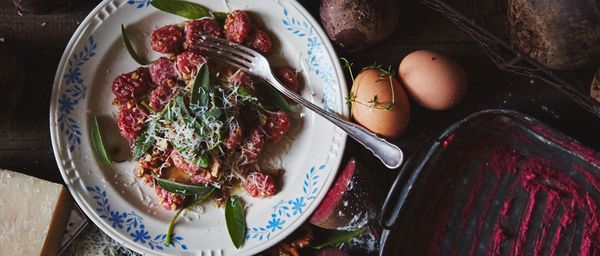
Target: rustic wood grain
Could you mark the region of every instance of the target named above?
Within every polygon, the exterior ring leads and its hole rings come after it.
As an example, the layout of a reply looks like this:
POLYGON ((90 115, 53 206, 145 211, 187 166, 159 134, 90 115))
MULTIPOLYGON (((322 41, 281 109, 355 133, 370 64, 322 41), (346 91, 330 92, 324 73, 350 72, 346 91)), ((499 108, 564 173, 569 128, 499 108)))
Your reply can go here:
MULTIPOLYGON (((437 135, 448 125, 476 111, 489 108, 507 108, 517 110, 533 116, 562 131, 596 150, 600 149, 600 121, 580 108, 568 98, 541 82, 499 71, 480 48, 465 34, 439 14, 426 8, 416 1, 403 0, 400 23, 395 32, 388 40, 376 46, 357 53, 338 52, 339 56, 346 57, 355 63, 355 71, 374 62, 396 69, 402 57, 415 49, 434 49, 455 57, 467 70, 470 84, 466 98, 456 108, 441 112, 426 110, 413 104, 412 120, 406 133, 394 142, 401 146, 409 156, 433 136, 437 135)), ((9 1, 0 1, 0 105, 0 168, 7 168, 57 182, 62 182, 52 151, 49 130, 49 102, 56 68, 63 50, 77 26, 99 1, 76 1, 50 14, 41 15, 19 14, 9 1)), ((372 172, 385 187, 390 184, 397 172, 388 170, 374 161, 367 161, 372 163, 372 172)), ((368 160, 374 158, 352 141, 347 148, 347 155, 355 155, 368 160)), ((318 0, 301 1, 317 16, 318 0)), ((583 85, 593 77, 593 71, 588 79, 585 74, 579 77, 583 85)))

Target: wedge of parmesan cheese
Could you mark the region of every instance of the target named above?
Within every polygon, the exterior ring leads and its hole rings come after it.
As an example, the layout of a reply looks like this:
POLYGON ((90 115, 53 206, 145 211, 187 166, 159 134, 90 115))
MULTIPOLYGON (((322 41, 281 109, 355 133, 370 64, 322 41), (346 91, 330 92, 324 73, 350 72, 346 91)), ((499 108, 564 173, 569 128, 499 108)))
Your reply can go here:
POLYGON ((71 199, 63 185, 50 182, 15 172, 0 169, 0 255, 54 255, 58 253, 61 241, 64 234, 71 209, 71 199))

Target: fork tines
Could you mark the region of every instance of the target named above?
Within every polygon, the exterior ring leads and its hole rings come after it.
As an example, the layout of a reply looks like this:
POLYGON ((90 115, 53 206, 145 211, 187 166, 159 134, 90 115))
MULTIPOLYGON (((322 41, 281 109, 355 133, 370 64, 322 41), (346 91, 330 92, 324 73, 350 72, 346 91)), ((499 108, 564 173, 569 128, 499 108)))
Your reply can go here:
POLYGON ((241 68, 249 70, 253 61, 257 55, 260 56, 260 54, 251 49, 244 46, 232 43, 222 39, 201 35, 203 36, 200 36, 201 40, 197 46, 200 49, 205 50, 208 55, 218 58, 231 65, 241 68))

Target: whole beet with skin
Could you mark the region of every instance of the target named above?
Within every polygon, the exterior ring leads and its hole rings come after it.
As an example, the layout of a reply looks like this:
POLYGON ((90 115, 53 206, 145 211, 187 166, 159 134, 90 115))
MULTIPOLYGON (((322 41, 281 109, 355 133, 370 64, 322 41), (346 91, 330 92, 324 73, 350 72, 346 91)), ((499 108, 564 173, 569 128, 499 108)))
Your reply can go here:
POLYGON ((320 8, 320 15, 321 21, 331 40, 338 44, 348 51, 356 51, 382 41, 392 34, 399 20, 399 0, 322 0, 320 8))
POLYGON ((552 0, 508 0, 508 29, 510 40, 518 49, 548 68, 555 69, 570 69, 590 64, 600 60, 600 0, 570 0, 566 1, 552 0))
POLYGON ((325 229, 354 230, 363 226, 376 217, 377 211, 381 206, 380 202, 379 191, 374 185, 363 167, 353 158, 348 161, 344 169, 337 178, 334 184, 311 217, 310 223, 314 225, 325 229))

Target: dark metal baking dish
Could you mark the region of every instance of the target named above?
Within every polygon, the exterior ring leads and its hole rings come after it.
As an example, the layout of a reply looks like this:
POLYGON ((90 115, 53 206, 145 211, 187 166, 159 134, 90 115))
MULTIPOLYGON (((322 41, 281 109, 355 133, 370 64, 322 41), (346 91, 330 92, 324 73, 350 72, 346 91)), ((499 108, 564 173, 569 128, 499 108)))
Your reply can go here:
POLYGON ((448 128, 419 159, 411 159, 402 169, 386 200, 382 213, 381 224, 385 229, 381 241, 381 255, 600 255, 600 155, 532 118, 516 112, 505 110, 486 110, 472 115, 448 128))

